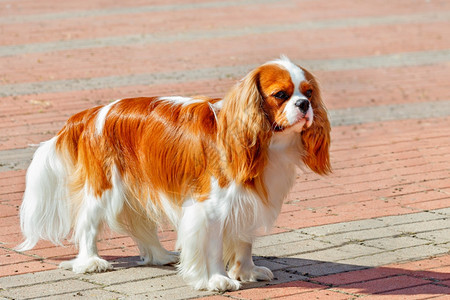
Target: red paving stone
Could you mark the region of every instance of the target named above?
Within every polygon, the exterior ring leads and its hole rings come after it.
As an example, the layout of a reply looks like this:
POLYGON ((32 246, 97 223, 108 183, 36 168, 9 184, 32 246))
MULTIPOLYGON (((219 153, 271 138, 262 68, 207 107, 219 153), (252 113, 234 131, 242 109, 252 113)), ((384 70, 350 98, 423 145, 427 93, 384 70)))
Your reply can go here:
POLYGON ((322 299, 328 299, 337 300, 350 299, 354 298, 354 296, 348 295, 341 293, 329 290, 314 290, 316 291, 312 291, 303 293, 299 293, 287 296, 283 296, 275 299, 286 300, 300 300, 305 299, 303 300, 322 299))
POLYGON ((388 292, 393 290, 397 290, 413 286, 425 285, 431 283, 431 281, 416 278, 409 276, 405 276, 397 276, 373 280, 365 282, 352 284, 343 287, 341 286, 335 289, 341 290, 345 290, 345 292, 355 294, 379 294, 384 292, 388 292))
POLYGON ((401 269, 390 268, 386 268, 373 268, 338 274, 329 275, 321 277, 314 278, 314 280, 320 283, 328 285, 337 286, 355 283, 356 282, 362 282, 382 278, 394 276, 402 273, 401 269))
POLYGON ((243 290, 227 293, 225 294, 228 296, 235 297, 243 299, 267 299, 296 294, 303 292, 306 292, 318 289, 322 289, 322 286, 315 284, 302 281, 295 281, 291 282, 277 285, 273 285, 269 287, 253 288, 254 289, 243 290))
POLYGON ((7 276, 23 274, 37 272, 45 271, 55 269, 57 268, 57 265, 45 263, 40 261, 32 260, 34 261, 29 261, 25 262, 17 263, 6 265, 1 266, 1 276, 7 276))
POLYGON ((405 297, 410 297, 414 299, 424 299, 433 297, 434 300, 434 296, 439 295, 446 296, 448 300, 450 293, 450 288, 437 285, 433 284, 423 285, 414 287, 406 288, 399 290, 379 294, 376 296, 372 296, 364 297, 364 299, 405 299, 405 297))

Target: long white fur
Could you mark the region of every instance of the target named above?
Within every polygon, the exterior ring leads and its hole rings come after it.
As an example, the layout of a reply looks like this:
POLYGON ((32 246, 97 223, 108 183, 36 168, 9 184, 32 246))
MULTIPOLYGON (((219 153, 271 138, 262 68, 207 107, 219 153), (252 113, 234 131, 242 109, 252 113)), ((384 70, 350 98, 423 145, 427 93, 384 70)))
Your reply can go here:
POLYGON ((167 103, 172 103, 172 104, 185 106, 196 103, 201 103, 206 101, 203 99, 196 99, 188 97, 176 96, 172 96, 170 97, 160 97, 159 100, 169 102, 167 103))
POLYGON ((74 239, 78 246, 79 252, 76 258, 72 260, 63 262, 60 265, 61 268, 73 270, 75 273, 96 272, 105 271, 112 268, 112 265, 105 260, 99 257, 96 244, 100 225, 105 216, 105 208, 102 204, 101 200, 94 196, 90 189, 90 188, 87 182, 82 192, 84 193, 82 203, 76 221, 74 232, 74 239))
POLYGON ((104 125, 108 114, 113 105, 117 104, 118 102, 122 100, 123 99, 119 99, 115 101, 106 105, 100 109, 100 110, 97 114, 96 118, 96 122, 95 126, 96 132, 97 135, 101 135, 103 131, 104 125))
POLYGON ((55 149, 56 137, 50 140, 42 143, 35 153, 26 175, 26 186, 20 211, 21 229, 26 240, 16 248, 20 251, 24 251, 33 248, 40 239, 48 240, 56 244, 61 244, 61 240, 68 235, 71 228, 71 221, 70 207, 66 185, 66 171, 62 162, 58 156, 55 149))

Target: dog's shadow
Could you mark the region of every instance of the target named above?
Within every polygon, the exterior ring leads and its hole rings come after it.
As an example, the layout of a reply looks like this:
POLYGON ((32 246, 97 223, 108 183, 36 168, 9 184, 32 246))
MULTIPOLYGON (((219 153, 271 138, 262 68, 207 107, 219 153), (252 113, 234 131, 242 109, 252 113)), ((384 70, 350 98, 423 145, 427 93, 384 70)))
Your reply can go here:
MULTIPOLYGON (((265 257, 254 256, 255 265, 268 267, 274 274, 274 279, 269 282, 264 281, 248 283, 243 283, 242 290, 257 288, 261 289, 268 288, 295 288, 293 294, 298 289, 304 290, 333 288, 338 290, 371 295, 375 295, 382 292, 392 295, 412 295, 421 294, 428 295, 445 293, 450 291, 449 282, 450 276, 449 272, 443 272, 430 270, 424 271, 395 267, 374 267, 333 262, 295 258, 275 257, 265 257)), ((131 257, 104 257, 113 263, 114 269, 123 269, 139 267, 164 269, 176 275, 176 267, 172 265, 164 266, 138 266, 139 257, 133 256, 131 257)))

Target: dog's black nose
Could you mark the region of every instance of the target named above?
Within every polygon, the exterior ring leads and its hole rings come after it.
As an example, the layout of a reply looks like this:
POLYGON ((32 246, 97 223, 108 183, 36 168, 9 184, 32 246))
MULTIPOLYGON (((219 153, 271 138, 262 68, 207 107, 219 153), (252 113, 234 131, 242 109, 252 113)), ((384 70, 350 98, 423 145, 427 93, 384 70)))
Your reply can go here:
POLYGON ((309 101, 304 99, 301 99, 296 101, 295 106, 297 106, 300 110, 302 113, 306 113, 308 111, 309 107, 309 101))

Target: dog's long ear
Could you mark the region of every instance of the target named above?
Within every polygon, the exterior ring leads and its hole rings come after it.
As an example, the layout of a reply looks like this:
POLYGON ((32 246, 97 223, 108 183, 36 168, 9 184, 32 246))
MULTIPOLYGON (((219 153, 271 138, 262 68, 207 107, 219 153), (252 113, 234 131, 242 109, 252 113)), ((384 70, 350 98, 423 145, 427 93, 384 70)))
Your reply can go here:
POLYGON ((228 176, 239 183, 251 182, 260 175, 267 161, 267 155, 269 139, 271 135, 270 124, 263 110, 262 105, 263 98, 259 90, 259 73, 258 69, 251 72, 232 88, 224 100, 223 106, 218 117, 218 141, 221 146, 222 156, 222 164, 228 176))
POLYGON ((326 108, 322 100, 318 83, 314 76, 308 71, 302 68, 305 74, 306 79, 309 81, 313 88, 312 96, 310 100, 314 115, 314 119, 312 125, 301 133, 302 139, 302 143, 306 152, 303 158, 303 162, 315 173, 323 175, 328 174, 332 171, 329 157, 330 137, 330 133, 331 129, 326 108))

